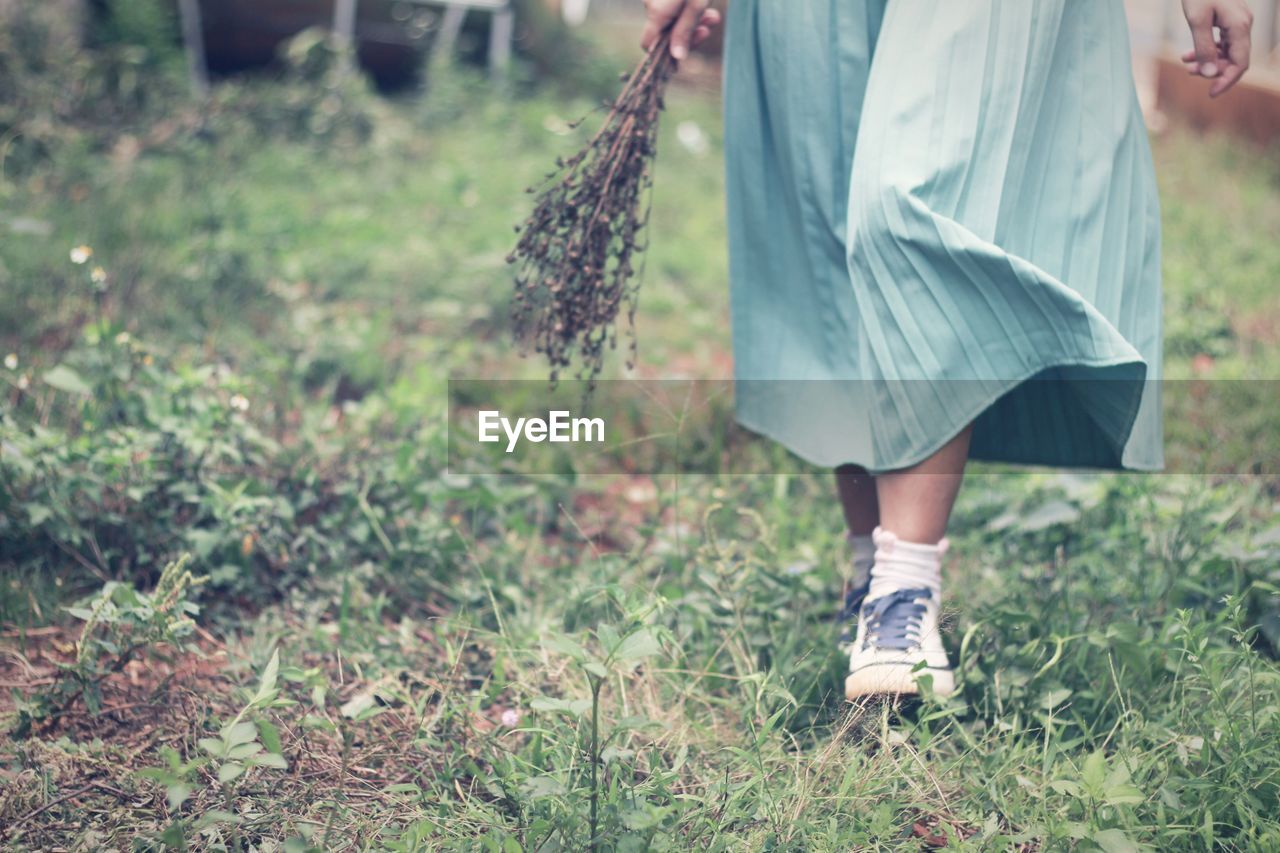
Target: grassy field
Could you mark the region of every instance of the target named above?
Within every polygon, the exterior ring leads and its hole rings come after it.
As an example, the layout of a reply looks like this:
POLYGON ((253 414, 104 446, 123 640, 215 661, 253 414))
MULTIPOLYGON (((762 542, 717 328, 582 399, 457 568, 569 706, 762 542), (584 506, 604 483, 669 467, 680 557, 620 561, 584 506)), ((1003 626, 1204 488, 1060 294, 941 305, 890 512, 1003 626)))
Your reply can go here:
MULTIPOLYGON (((1279 490, 1275 478, 1066 474, 976 467, 957 508, 946 635, 962 691, 905 706, 844 704, 834 616, 845 554, 829 476, 820 471, 749 477, 490 477, 445 469, 443 402, 447 377, 541 376, 506 340, 507 253, 531 183, 582 134, 567 125, 593 106, 569 95, 501 96, 461 77, 421 100, 343 102, 304 118, 311 134, 278 132, 233 98, 192 132, 181 115, 97 145, 69 143, 0 183, 0 350, 6 355, 0 429, 0 718, 0 839, 10 849, 847 850, 889 848, 1144 850, 1280 848, 1279 490)), ((1169 373, 1180 378, 1267 379, 1280 369, 1280 164, 1273 155, 1175 129, 1155 141, 1164 192, 1169 373)), ((719 114, 713 84, 676 91, 664 129, 649 263, 640 312, 641 359, 651 375, 726 376, 729 364, 719 114)))

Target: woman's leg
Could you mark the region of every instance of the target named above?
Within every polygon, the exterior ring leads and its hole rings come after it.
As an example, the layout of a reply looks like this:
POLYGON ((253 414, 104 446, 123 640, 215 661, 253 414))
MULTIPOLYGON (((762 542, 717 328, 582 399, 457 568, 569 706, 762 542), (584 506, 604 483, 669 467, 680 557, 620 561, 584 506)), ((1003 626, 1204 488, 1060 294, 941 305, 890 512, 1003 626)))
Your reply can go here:
POLYGON ((849 648, 854 639, 855 623, 870 587, 875 554, 875 546, 872 535, 879 523, 879 511, 875 479, 862 466, 846 465, 836 469, 835 474, 837 489, 846 522, 849 562, 842 571, 844 577, 843 604, 839 617, 842 624, 839 640, 841 648, 849 648))
POLYGON ((962 481, 972 430, 971 424, 928 459, 910 468, 879 475, 875 478, 880 526, 908 542, 935 545, 944 537, 948 521, 962 481))
POLYGON ((867 586, 858 607, 858 624, 850 649, 850 673, 846 681, 846 698, 854 699, 871 694, 918 693, 918 676, 928 674, 934 691, 943 696, 954 691, 954 678, 938 629, 941 595, 941 563, 947 549, 945 531, 962 479, 972 431, 971 424, 928 459, 913 467, 875 476, 880 522, 873 535, 874 550, 867 586))
POLYGON ((835 474, 837 488, 848 530, 852 536, 870 536, 875 527, 880 524, 880 516, 875 478, 862 467, 853 465, 845 465, 836 469, 835 474))

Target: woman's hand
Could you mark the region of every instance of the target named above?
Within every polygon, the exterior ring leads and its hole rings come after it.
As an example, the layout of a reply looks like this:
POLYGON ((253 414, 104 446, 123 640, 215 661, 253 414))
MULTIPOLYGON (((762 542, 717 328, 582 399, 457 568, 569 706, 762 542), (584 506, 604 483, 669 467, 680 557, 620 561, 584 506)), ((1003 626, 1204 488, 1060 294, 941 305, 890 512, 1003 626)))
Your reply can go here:
POLYGON ((1242 76, 1249 66, 1251 35, 1253 16, 1245 0, 1183 0, 1183 10, 1191 29, 1194 48, 1183 55, 1182 59, 1189 73, 1216 80, 1209 92, 1211 97, 1217 97, 1231 88, 1242 76), (1214 27, 1219 29, 1219 37, 1215 40, 1214 27))
POLYGON ((720 11, 708 8, 711 0, 645 0, 647 22, 641 40, 642 47, 647 51, 666 29, 670 26, 672 30, 670 49, 671 55, 675 60, 682 60, 688 56, 689 50, 709 36, 713 28, 721 23, 720 11))

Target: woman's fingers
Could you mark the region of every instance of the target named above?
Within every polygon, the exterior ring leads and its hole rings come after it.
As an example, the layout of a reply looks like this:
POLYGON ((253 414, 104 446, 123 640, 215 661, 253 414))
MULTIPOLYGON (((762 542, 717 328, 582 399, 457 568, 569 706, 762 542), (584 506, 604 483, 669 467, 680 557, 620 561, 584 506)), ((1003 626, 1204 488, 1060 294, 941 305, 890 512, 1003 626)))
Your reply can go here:
MULTIPOLYGON (((1189 74, 1195 76, 1202 76, 1200 70, 1201 64, 1194 51, 1188 51, 1181 57, 1184 67, 1189 74)), ((1217 60, 1215 64, 1221 69, 1226 63, 1227 55, 1221 44, 1219 44, 1217 60)))
POLYGON ((643 30, 641 40, 641 47, 646 51, 650 49, 660 34, 661 30, 659 24, 650 19, 646 24, 643 30))
POLYGON ((715 10, 707 10, 703 15, 693 34, 692 41, 693 46, 699 45, 709 37, 714 29, 720 22, 720 13, 715 10))
POLYGON ((1243 75, 1249 66, 1251 43, 1252 14, 1245 0, 1183 0, 1183 6, 1193 39, 1193 49, 1183 54, 1181 58, 1189 73, 1214 80, 1209 92, 1212 98, 1227 92, 1243 75))
POLYGON ((1250 62, 1252 17, 1247 8, 1226 16, 1218 23, 1223 36, 1226 63, 1222 76, 1210 89, 1210 97, 1216 97, 1228 91, 1243 75, 1248 68, 1250 62))
POLYGON ((646 22, 641 39, 642 49, 649 50, 671 23, 687 8, 686 0, 645 0, 646 22))
POLYGON ((707 5, 706 0, 686 0, 684 7, 681 11, 672 30, 671 43, 671 56, 677 60, 684 60, 688 55, 694 32, 702 18, 707 5))
POLYGON ((647 4, 649 17, 642 33, 641 46, 647 51, 669 26, 672 30, 671 54, 675 59, 682 59, 688 56, 689 49, 705 40, 722 21, 722 15, 718 10, 706 8, 708 0, 662 0, 647 4))
POLYGON ((1237 66, 1233 65, 1227 65, 1211 87, 1209 93, 1210 98, 1215 98, 1224 93, 1233 86, 1240 78, 1243 74, 1243 70, 1237 66))
POLYGON ((1197 70, 1200 75, 1209 78, 1217 77, 1219 73, 1217 61, 1219 51, 1213 35, 1214 17, 1212 8, 1204 5, 1187 15, 1193 41, 1192 60, 1197 63, 1197 70))

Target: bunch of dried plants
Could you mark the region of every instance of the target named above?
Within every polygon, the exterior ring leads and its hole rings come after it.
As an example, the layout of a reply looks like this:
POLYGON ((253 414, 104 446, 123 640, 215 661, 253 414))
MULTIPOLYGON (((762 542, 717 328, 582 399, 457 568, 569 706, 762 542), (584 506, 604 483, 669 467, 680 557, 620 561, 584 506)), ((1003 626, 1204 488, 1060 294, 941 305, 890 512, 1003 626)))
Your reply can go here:
POLYGON ((634 367, 637 349, 634 324, 639 284, 638 265, 646 247, 644 232, 649 219, 653 164, 664 92, 676 67, 666 36, 657 42, 633 71, 625 76, 622 92, 611 105, 604 124, 584 148, 568 160, 560 159, 544 184, 528 191, 538 195, 534 211, 524 224, 516 228, 521 238, 507 261, 517 267, 513 314, 516 336, 526 352, 530 349, 547 357, 553 384, 577 364, 576 377, 593 383, 602 370, 607 352, 618 347, 620 316, 625 316, 624 332, 628 350, 627 368, 634 367))

